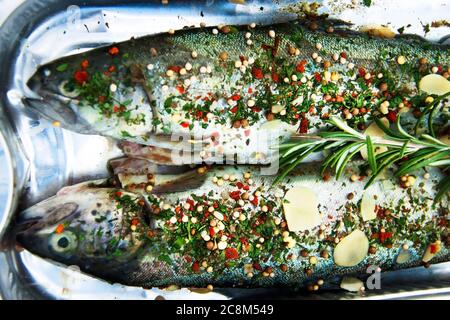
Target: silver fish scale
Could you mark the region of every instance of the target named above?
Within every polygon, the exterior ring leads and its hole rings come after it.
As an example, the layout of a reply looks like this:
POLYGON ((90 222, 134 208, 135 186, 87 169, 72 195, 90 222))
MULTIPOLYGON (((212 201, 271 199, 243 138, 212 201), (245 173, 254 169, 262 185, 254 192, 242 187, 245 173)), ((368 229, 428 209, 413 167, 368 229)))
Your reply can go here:
MULTIPOLYGON (((360 263, 353 267, 340 267, 335 265, 332 259, 324 259, 318 256, 318 263, 314 269, 313 275, 309 277, 305 275, 305 268, 309 266, 308 259, 300 257, 300 249, 296 247, 289 252, 300 258, 290 262, 289 270, 286 274, 274 267, 275 277, 259 277, 255 279, 249 279, 244 271, 242 265, 227 269, 219 274, 212 275, 205 272, 198 274, 193 274, 190 270, 190 265, 183 262, 181 253, 172 253, 173 266, 162 266, 155 259, 154 253, 150 252, 142 257, 139 269, 130 276, 131 283, 142 281, 147 286, 157 285, 204 286, 211 284, 221 287, 236 286, 263 287, 277 287, 282 286, 301 287, 315 279, 334 279, 336 276, 354 274, 364 275, 368 266, 373 265, 377 266, 384 270, 392 270, 415 267, 421 264, 422 251, 412 248, 408 249, 411 258, 405 263, 398 265, 395 261, 402 248, 380 248, 376 254, 369 255, 360 263)), ((363 191, 364 182, 345 182, 347 178, 343 178, 338 181, 332 180, 325 182, 314 174, 317 170, 317 164, 311 163, 304 165, 294 174, 289 177, 284 185, 288 189, 294 187, 305 186, 313 190, 317 196, 320 204, 320 210, 323 215, 323 222, 329 226, 339 222, 342 212, 339 208, 345 204, 346 195, 352 191, 355 195, 353 203, 358 203, 363 191), (332 219, 328 219, 328 214, 333 215, 332 219)), ((225 167, 209 172, 204 185, 194 190, 159 196, 166 203, 172 203, 189 198, 191 194, 202 195, 212 191, 216 197, 220 197, 221 193, 234 190, 226 184, 220 187, 210 181, 214 176, 221 177, 226 174, 235 175, 239 182, 241 175, 245 172, 252 172, 251 178, 256 186, 270 186, 274 177, 260 176, 255 167, 240 166, 239 168, 225 167)), ((369 189, 370 193, 378 196, 377 204, 391 209, 402 199, 407 198, 407 192, 399 188, 385 190, 383 182, 391 180, 378 181, 369 189)), ((415 189, 416 197, 420 192, 424 198, 431 197, 435 191, 431 183, 427 183, 422 190, 415 189)), ((431 210, 425 212, 416 212, 408 217, 413 219, 425 214, 425 221, 431 220, 437 213, 431 210)), ((446 247, 433 259, 433 263, 448 260, 450 253, 446 247)), ((431 181, 442 176, 438 170, 430 170, 431 181)), ((301 243, 301 246, 311 250, 317 249, 317 243, 309 244, 301 243)), ((269 259, 264 265, 276 267, 277 263, 269 259)), ((238 264, 251 263, 250 259, 242 258, 238 264)), ((358 223, 362 229, 367 228, 368 224, 358 223)), ((278 189, 270 190, 270 195, 276 194, 278 189)), ((424 180, 418 177, 417 185, 424 180)), ((337 285, 332 280, 328 285, 337 285)), ((406 241, 403 243, 413 244, 406 241)), ((353 216, 357 217, 358 213, 353 216)))

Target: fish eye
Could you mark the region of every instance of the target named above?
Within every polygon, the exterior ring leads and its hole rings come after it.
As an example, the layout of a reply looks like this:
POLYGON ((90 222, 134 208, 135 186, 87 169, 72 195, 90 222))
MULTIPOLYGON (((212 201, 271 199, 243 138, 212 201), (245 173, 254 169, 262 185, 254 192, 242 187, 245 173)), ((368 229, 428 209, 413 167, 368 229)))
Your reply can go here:
POLYGON ((68 81, 64 81, 59 85, 59 89, 62 95, 63 95, 70 98, 76 98, 80 93, 78 89, 71 83, 68 81))
POLYGON ((49 241, 50 249, 56 253, 61 254, 67 253, 74 250, 77 246, 78 245, 78 241, 76 236, 73 232, 67 231, 64 232, 60 234, 53 234, 50 239, 49 241))

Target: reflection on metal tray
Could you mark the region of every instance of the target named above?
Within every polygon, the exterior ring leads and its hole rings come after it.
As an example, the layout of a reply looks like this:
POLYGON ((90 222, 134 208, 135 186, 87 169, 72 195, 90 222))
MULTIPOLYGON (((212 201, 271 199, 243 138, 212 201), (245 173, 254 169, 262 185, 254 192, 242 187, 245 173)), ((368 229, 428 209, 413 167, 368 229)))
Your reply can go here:
MULTIPOLYGON (((84 136, 54 127, 48 122, 40 120, 22 105, 21 98, 27 91, 25 83, 38 66, 59 57, 91 48, 139 36, 200 24, 215 25, 220 23, 247 24, 252 22, 269 23, 294 19, 296 15, 283 12, 280 8, 296 1, 246 1, 246 6, 234 1, 170 1, 169 5, 162 5, 160 1, 110 1, 100 0, 87 2, 83 1, 29 0, 15 10, 2 27, 0 35, 1 76, 0 121, 1 125, 0 148, 0 236, 4 234, 15 211, 33 204, 52 195, 62 186, 85 180, 107 176, 106 161, 121 154, 114 141, 98 136, 84 136)), ((259 289, 232 289, 204 294, 192 292, 187 289, 172 291, 126 287, 121 285, 113 285, 86 275, 71 267, 67 268, 42 259, 26 251, 17 252, 6 236, 0 255, 0 296, 6 299, 39 299, 43 298, 60 299, 155 299, 158 295, 170 299, 264 298, 274 297, 273 290, 259 289)), ((418 268, 386 273, 382 279, 382 290, 367 291, 364 298, 421 298, 450 296, 450 263, 443 263, 430 269, 418 268)), ((373 11, 373 23, 381 24, 396 20, 394 28, 413 19, 412 14, 425 20, 446 18, 449 14, 438 5, 439 1, 426 5, 415 0, 401 15, 394 4, 391 11, 378 13, 389 4, 380 0, 381 5, 355 10, 329 6, 321 9, 335 18, 344 18, 361 25, 373 11)), ((338 299, 361 298, 361 296, 340 291, 331 291, 313 295, 302 292, 280 291, 278 296, 288 299, 338 299)), ((432 31, 428 36, 435 41, 449 33, 445 28, 432 31)), ((416 23, 407 31, 421 33, 420 25, 416 23)))

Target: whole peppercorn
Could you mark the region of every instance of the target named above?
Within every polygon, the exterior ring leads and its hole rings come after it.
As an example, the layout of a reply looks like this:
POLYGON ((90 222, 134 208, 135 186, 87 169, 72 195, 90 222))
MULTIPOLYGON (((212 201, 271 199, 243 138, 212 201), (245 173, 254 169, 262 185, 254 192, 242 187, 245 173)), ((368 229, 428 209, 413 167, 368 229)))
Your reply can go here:
POLYGON ((209 250, 213 250, 214 246, 214 242, 210 241, 209 240, 206 244, 207 249, 209 250))
POLYGON ((360 122, 360 123, 357 124, 357 128, 360 130, 365 130, 366 128, 365 124, 360 122))
POLYGON ((333 33, 334 31, 334 30, 333 26, 328 26, 326 30, 327 33, 333 33))
POLYGON ((293 56, 294 54, 295 56, 296 48, 292 46, 291 46, 289 46, 288 49, 289 54, 293 56))
POLYGON ((377 248, 374 246, 370 246, 369 249, 369 253, 371 254, 375 254, 377 252, 377 248))
POLYGON ((308 269, 305 270, 305 272, 307 276, 311 276, 313 274, 313 270, 308 268, 308 269))
POLYGON ((220 60, 225 61, 228 59, 228 53, 226 52, 221 52, 219 55, 220 60))
POLYGON ((274 120, 275 117, 273 113, 268 113, 266 116, 267 120, 270 121, 274 120))
POLYGON ((329 258, 329 254, 327 250, 323 250, 320 255, 321 255, 322 258, 327 259, 329 258))
POLYGON ((241 127, 241 125, 242 125, 240 120, 236 120, 233 124, 233 127, 237 129, 241 127))
POLYGON ((286 272, 288 270, 288 266, 286 264, 282 264, 281 266, 280 264, 280 269, 284 272, 286 272))
POLYGON ((318 28, 318 24, 315 22, 311 22, 309 26, 310 30, 312 31, 316 31, 318 28))
POLYGON ((305 258, 308 257, 308 251, 304 249, 303 248, 300 252, 300 255, 305 258))
POLYGON ((424 65, 428 63, 428 62, 427 58, 424 57, 419 59, 419 63, 420 65, 424 65))
POLYGON ((380 91, 383 92, 387 91, 388 90, 388 86, 386 82, 385 84, 384 82, 380 84, 379 87, 380 91))
POLYGON ((353 193, 349 193, 347 196, 348 201, 349 200, 352 200, 354 198, 354 194, 353 193))
POLYGON ((223 33, 226 34, 230 32, 231 30, 230 26, 227 25, 223 27, 219 30, 223 33))

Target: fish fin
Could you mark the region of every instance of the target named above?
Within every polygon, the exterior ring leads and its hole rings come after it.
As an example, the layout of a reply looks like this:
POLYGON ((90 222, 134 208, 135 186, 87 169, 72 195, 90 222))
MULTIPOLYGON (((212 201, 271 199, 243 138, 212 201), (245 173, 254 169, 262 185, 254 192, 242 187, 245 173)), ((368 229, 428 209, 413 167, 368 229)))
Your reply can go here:
MULTIPOLYGON (((157 120, 161 121, 161 116, 160 118, 159 112, 155 104, 151 103, 154 100, 151 87, 148 84, 148 80, 146 76, 142 66, 137 64, 133 64, 130 66, 131 80, 132 82, 141 86, 145 93, 148 101, 147 101, 151 108, 152 112, 152 123, 156 123, 157 120)), ((153 128, 153 131, 156 131, 156 124, 153 128)))
POLYGON ((64 187, 57 192, 56 196, 62 196, 78 192, 92 188, 103 188, 110 187, 110 183, 109 179, 97 179, 99 180, 95 180, 84 182, 70 186, 68 186, 64 187))
POLYGON ((163 176, 157 175, 155 181, 155 185, 153 189, 152 193, 156 194, 180 192, 200 188, 205 182, 208 175, 204 173, 200 173, 196 170, 190 170, 192 171, 179 175, 173 176, 166 180, 162 182, 158 182, 163 176))
POLYGON ((121 158, 113 159, 108 162, 109 166, 112 170, 115 175, 123 173, 128 174, 138 175, 155 174, 181 174, 193 169, 188 165, 179 166, 169 165, 160 165, 149 160, 143 159, 134 158, 126 157, 121 158))

